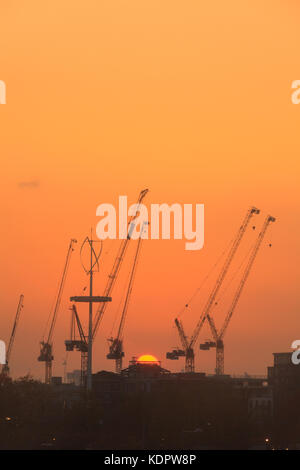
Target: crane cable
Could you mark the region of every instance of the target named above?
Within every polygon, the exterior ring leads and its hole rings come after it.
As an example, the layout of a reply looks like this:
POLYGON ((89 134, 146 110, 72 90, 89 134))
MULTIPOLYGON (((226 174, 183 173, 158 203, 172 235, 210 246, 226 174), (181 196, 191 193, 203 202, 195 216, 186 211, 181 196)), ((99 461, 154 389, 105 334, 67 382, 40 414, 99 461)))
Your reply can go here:
POLYGON ((129 279, 130 272, 128 275, 126 279, 126 283, 124 283, 122 295, 121 296, 117 307, 115 311, 114 318, 110 333, 109 338, 113 337, 113 330, 115 329, 115 325, 120 311, 120 307, 124 299, 126 294, 127 282, 129 279))
POLYGON ((46 336, 46 334, 48 330, 48 325, 49 327, 51 317, 54 310, 54 306, 56 302, 56 298, 57 299, 61 281, 59 281, 58 284, 57 288, 55 292, 55 297, 54 295, 50 310, 48 316, 46 324, 44 330, 42 338, 42 341, 44 341, 46 336))
POLYGON ((232 238, 228 245, 223 251, 217 260, 208 273, 204 278, 199 287, 195 290, 193 294, 189 299, 187 303, 184 306, 179 312, 176 318, 180 318, 190 305, 190 304, 198 294, 208 279, 219 264, 227 251, 228 251, 230 247, 233 243, 234 239, 232 238))
POLYGON ((244 265, 249 257, 250 254, 253 249, 256 242, 254 242, 250 247, 239 266, 238 267, 235 271, 230 279, 227 284, 219 294, 219 295, 215 302, 213 307, 211 308, 213 309, 218 306, 218 305, 220 301, 224 296, 227 292, 230 286, 234 280, 237 276, 241 269, 244 265))
POLYGON ((117 308, 116 307, 114 318, 112 327, 110 333, 109 338, 113 337, 113 331, 115 327, 116 322, 119 315, 120 309, 120 307, 123 301, 126 296, 126 293, 128 286, 131 273, 131 269, 129 267, 128 273, 126 277, 126 282, 125 282, 122 290, 122 294, 117 308))
MULTIPOLYGON (((233 281, 236 277, 247 260, 250 256, 250 254, 252 251, 256 243, 256 241, 254 241, 247 252, 241 263, 234 273, 230 280, 229 280, 227 284, 219 295, 214 305, 213 309, 218 306, 219 303, 221 298, 224 297, 233 281)), ((271 239, 268 244, 269 247, 272 247, 272 244, 271 239)))
POLYGON ((73 246, 72 246, 74 241, 77 242, 76 240, 72 239, 71 238, 71 243, 70 243, 68 251, 66 260, 63 271, 63 278, 59 281, 58 286, 55 297, 53 299, 45 327, 42 338, 42 342, 44 342, 48 328, 49 324, 50 324, 50 330, 48 334, 50 334, 50 332, 52 327, 52 323, 54 320, 54 323, 53 328, 54 326, 57 318, 53 318, 51 322, 50 321, 51 317, 55 314, 55 307, 57 303, 60 290, 60 289, 64 287, 66 279, 64 277, 64 273, 66 276, 70 263, 71 254, 74 250, 73 246))

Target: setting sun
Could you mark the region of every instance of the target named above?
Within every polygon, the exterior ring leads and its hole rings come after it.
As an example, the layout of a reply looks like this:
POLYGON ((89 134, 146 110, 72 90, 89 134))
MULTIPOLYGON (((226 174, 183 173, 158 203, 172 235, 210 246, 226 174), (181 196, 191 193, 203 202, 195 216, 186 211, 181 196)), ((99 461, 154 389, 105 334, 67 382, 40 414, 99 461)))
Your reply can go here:
POLYGON ((159 363, 158 359, 154 356, 149 354, 145 354, 140 356, 139 357, 137 361, 139 363, 144 363, 159 364, 159 363))

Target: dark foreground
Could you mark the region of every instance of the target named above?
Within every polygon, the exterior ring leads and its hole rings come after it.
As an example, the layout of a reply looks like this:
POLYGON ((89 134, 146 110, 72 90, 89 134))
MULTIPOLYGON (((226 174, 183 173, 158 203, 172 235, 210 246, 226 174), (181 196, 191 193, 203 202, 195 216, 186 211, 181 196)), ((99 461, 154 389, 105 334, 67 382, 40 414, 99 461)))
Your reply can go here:
POLYGON ((251 414, 242 394, 237 394, 228 386, 216 386, 212 389, 183 390, 171 394, 167 391, 147 393, 119 394, 117 402, 104 404, 99 398, 92 396, 87 400, 78 387, 71 387, 58 391, 56 387, 44 385, 28 377, 12 382, 8 382, 0 386, 0 450, 26 449, 166 449, 244 449, 297 448, 300 433, 300 414, 296 395, 295 402, 287 403, 284 410, 276 416, 266 415, 263 419, 251 414))

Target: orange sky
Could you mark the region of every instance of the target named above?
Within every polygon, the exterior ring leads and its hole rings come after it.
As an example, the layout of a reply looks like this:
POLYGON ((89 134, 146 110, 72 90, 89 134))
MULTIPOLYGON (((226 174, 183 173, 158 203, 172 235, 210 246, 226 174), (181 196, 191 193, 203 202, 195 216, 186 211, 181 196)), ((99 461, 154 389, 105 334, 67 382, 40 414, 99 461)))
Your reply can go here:
MULTIPOLYGON (((7 340, 20 293, 24 292, 25 300, 11 363, 12 374, 16 376, 30 372, 42 378, 44 365, 37 363, 39 344, 52 303, 70 238, 81 240, 97 222, 96 207, 103 202, 116 203, 119 195, 124 193, 133 203, 142 188, 151 188, 146 203, 205 203, 205 248, 197 253, 184 251, 184 241, 144 241, 125 332, 126 364, 132 355, 155 354, 166 368, 180 371, 184 363, 165 361, 165 352, 179 343, 172 321, 175 316, 202 281, 235 233, 248 207, 253 204, 262 210, 257 226, 268 212, 278 218, 261 250, 225 339, 225 368, 228 373, 263 373, 272 360, 272 352, 288 350, 292 340, 298 339, 299 269, 299 141, 300 107, 291 103, 291 82, 300 78, 299 55, 299 3, 291 0, 214 1, 138 0, 53 0, 49 2, 15 0, 0 3, 0 78, 7 84, 7 105, 0 105, 1 203, 1 291, 0 339, 7 340), (20 182, 38 181, 38 187, 19 187, 20 182)), ((80 265, 78 247, 73 258, 55 334, 55 375, 63 374, 64 345, 69 323, 68 297, 80 292, 86 281, 80 265)), ((105 359, 108 337, 124 288, 120 288, 99 332, 95 346, 94 369, 113 369, 114 363, 105 359)), ((196 324, 201 305, 210 290, 208 284, 201 293, 199 302, 182 317, 189 332, 196 324)), ((196 369, 213 372, 215 352, 200 353, 196 347, 196 369)), ((102 272, 95 278, 99 293, 112 258, 116 244, 107 242, 102 272)), ((79 354, 69 354, 67 369, 79 368, 79 354)), ((200 338, 206 339, 209 332, 205 329, 200 338)))

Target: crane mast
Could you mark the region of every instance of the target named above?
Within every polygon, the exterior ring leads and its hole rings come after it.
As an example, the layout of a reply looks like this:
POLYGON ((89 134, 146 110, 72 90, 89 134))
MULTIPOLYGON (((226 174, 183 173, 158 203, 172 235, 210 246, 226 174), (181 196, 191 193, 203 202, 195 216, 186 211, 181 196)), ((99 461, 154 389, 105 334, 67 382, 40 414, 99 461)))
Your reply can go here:
POLYGON ((67 255, 57 296, 56 300, 49 330, 46 340, 41 341, 40 346, 40 354, 37 361, 45 362, 45 383, 50 385, 52 376, 52 362, 54 358, 52 352, 52 343, 54 330, 59 309, 63 292, 69 266, 71 255, 74 250, 73 245, 77 242, 75 239, 71 239, 68 249, 67 255))
POLYGON ((214 343, 211 343, 212 347, 216 347, 216 375, 224 375, 224 344, 223 339, 228 326, 236 307, 255 260, 260 247, 267 231, 269 224, 277 220, 271 216, 267 216, 264 223, 261 231, 258 236, 257 240, 250 255, 246 266, 241 279, 239 283, 232 302, 225 318, 225 320, 218 334, 214 322, 213 318, 209 316, 207 318, 209 322, 214 340, 214 343))
POLYGON ((110 338, 109 341, 111 344, 109 348, 109 352, 107 355, 107 359, 114 359, 116 362, 116 372, 120 373, 122 369, 122 360, 124 356, 123 345, 123 333, 125 322, 126 317, 131 296, 133 285, 134 280, 136 272, 137 264, 141 248, 142 238, 142 234, 145 223, 143 223, 141 229, 140 236, 138 242, 136 252, 134 257, 132 269, 130 275, 128 287, 123 308, 120 322, 116 338, 110 338))
POLYGON ((6 363, 3 367, 2 370, 1 375, 7 377, 9 376, 9 365, 11 354, 13 347, 16 333, 20 316, 21 311, 23 307, 24 296, 22 293, 20 296, 18 305, 13 326, 6 354, 6 363))
MULTIPOLYGON (((215 284, 197 324, 194 331, 192 336, 188 344, 188 348, 185 349, 185 372, 194 372, 194 346, 197 340, 202 327, 205 320, 209 314, 218 293, 220 289, 234 257, 245 233, 250 221, 253 216, 260 213, 260 210, 252 206, 248 211, 240 227, 236 236, 223 266, 215 284)), ((177 359, 176 354, 173 358, 177 359)))
POLYGON ((87 338, 85 334, 78 314, 77 309, 74 303, 71 308, 72 313, 71 322, 71 329, 70 340, 65 340, 66 351, 73 351, 75 350, 80 351, 81 355, 81 385, 85 386, 86 382, 88 359, 88 343, 87 338), (76 327, 77 325, 77 330, 80 339, 76 339, 76 327))
MULTIPOLYGON (((128 226, 127 237, 122 242, 120 246, 115 260, 111 271, 109 275, 106 287, 103 296, 107 297, 111 296, 112 292, 120 270, 131 236, 132 230, 134 226, 132 226, 139 210, 139 207, 149 190, 145 189, 140 192, 139 197, 137 203, 137 207, 135 215, 131 216, 128 222, 128 226)), ((106 309, 108 303, 102 303, 96 312, 92 338, 94 341, 98 329, 106 309)))

